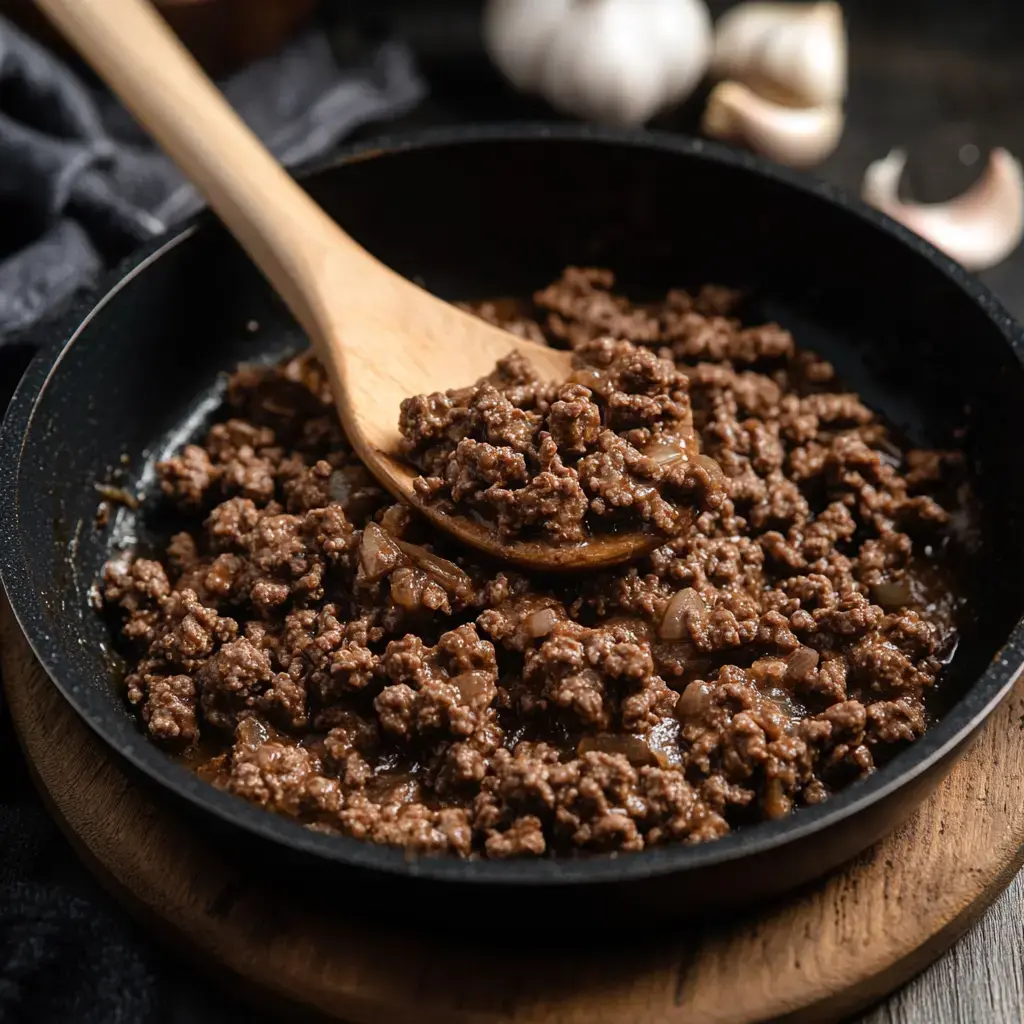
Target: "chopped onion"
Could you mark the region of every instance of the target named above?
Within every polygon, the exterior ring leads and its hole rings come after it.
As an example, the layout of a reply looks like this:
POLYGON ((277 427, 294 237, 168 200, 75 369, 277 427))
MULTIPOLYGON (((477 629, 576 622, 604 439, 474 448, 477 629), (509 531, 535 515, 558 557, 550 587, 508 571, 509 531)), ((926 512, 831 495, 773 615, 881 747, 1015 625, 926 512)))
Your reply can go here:
POLYGON ((570 383, 578 384, 589 388, 594 389, 602 382, 604 375, 601 370, 591 367, 581 367, 574 370, 568 379, 570 383))
POLYGON ((419 570, 403 565, 396 569, 390 577, 389 582, 390 589, 389 593, 391 600, 401 607, 411 612, 416 612, 422 609, 421 599, 423 595, 423 588, 424 574, 419 570))
POLYGON ((106 484, 94 483, 95 490, 106 500, 115 504, 121 504, 133 510, 139 509, 140 504, 139 499, 125 488, 106 484))
POLYGON ((698 592, 692 588, 684 588, 673 596, 666 608, 658 631, 660 638, 666 640, 680 640, 688 635, 689 617, 694 616, 701 622, 707 610, 698 592))
POLYGON ((254 717, 247 717, 238 722, 236 734, 238 742, 244 747, 254 750, 268 741, 270 734, 268 728, 258 719, 254 717))
POLYGON ((726 478, 722 469, 715 459, 705 454, 696 454, 693 459, 694 463, 701 466, 708 474, 711 478, 713 482, 724 486, 726 478))
POLYGON ((454 677, 450 680, 459 690, 464 702, 471 705, 489 704, 496 691, 492 676, 486 671, 466 671, 454 677))
POLYGON ((472 586, 471 577, 454 563, 434 554, 419 545, 396 539, 394 543, 421 568, 446 590, 452 594, 469 590, 472 586))
POLYGON ((910 604, 913 600, 909 585, 907 581, 895 581, 876 584, 871 587, 872 601, 884 608, 898 608, 910 604))
POLYGON ((883 452, 892 459, 897 467, 903 459, 903 453, 899 447, 885 434, 881 434, 875 441, 875 445, 877 449, 883 452))
POLYGON ((548 635, 560 619, 557 613, 553 608, 545 608, 530 615, 525 622, 527 631, 532 637, 537 638, 548 635))
POLYGON ((386 509, 381 517, 380 524, 382 529, 394 539, 401 537, 404 533, 410 518, 410 513, 407 507, 399 504, 395 504, 386 509))
POLYGON ((648 443, 643 450, 643 454, 662 466, 673 464, 687 459, 689 455, 686 439, 681 437, 675 437, 659 436, 648 443))
POLYGON ((363 530, 359 553, 360 565, 365 576, 371 581, 379 579, 392 570, 401 560, 401 553, 395 541, 376 523, 370 522, 363 530))
POLYGON ((580 756, 592 751, 610 754, 622 754, 634 765, 653 765, 658 763, 658 758, 642 738, 632 734, 605 734, 585 737, 579 741, 577 751, 580 756))
POLYGON ((788 678, 797 679, 802 679, 818 665, 820 654, 815 648, 801 646, 786 657, 786 674, 788 678))
POLYGON ((688 685, 678 698, 675 708, 675 716, 681 720, 701 718, 711 706, 712 698, 712 684, 702 680, 695 680, 688 685))

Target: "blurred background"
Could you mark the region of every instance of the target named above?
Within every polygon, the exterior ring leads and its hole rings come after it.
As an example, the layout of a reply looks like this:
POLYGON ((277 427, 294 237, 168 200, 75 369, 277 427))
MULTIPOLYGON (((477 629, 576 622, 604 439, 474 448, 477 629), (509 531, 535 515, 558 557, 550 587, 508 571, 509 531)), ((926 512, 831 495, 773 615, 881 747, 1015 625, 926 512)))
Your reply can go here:
MULTIPOLYGON (((250 122, 274 119, 260 109, 279 95, 296 94, 291 110, 283 102, 277 118, 296 115, 310 61, 302 50, 283 56, 295 40, 315 36, 329 48, 340 74, 363 67, 386 39, 401 47, 416 84, 401 101, 389 99, 343 124, 321 113, 307 131, 331 141, 307 146, 306 156, 321 159, 335 146, 379 133, 443 124, 560 118, 599 121, 616 112, 623 121, 669 131, 715 134, 779 159, 793 163, 854 193, 861 193, 867 168, 898 148, 908 156, 903 174, 884 173, 903 199, 944 203, 983 178, 993 146, 1024 154, 1024 53, 1024 6, 1012 0, 850 0, 844 3, 740 4, 719 0, 157 0, 163 13, 212 74, 242 90, 255 65, 261 69, 263 96, 250 96, 244 111, 250 122), (722 119, 736 116, 714 100, 737 102, 735 92, 713 90, 732 77, 763 107, 745 131, 723 131, 722 119), (805 134, 803 160, 789 159, 793 132, 805 134), (782 83, 756 79, 771 61, 783 70, 782 83), (795 114, 806 123, 772 124, 775 113, 795 114)), ((0 14, 57 53, 97 95, 106 130, 143 147, 146 141, 99 89, 27 0, 0 0, 0 14)), ((1005 238, 1003 248, 976 267, 1017 316, 1024 316, 1024 264, 1005 238)), ((21 225, 24 186, 7 172, 0 181, 0 260, 18 250, 38 227, 21 225)), ((23 62, 5 57, 0 38, 0 120, 34 121, 23 116, 26 82, 23 62)), ((3 315, 5 279, 0 265, 0 346, 13 328, 3 315)), ((310 106, 323 95, 325 70, 316 82, 306 82, 310 106)), ((129 246, 107 244, 103 262, 108 265, 129 246)), ((1002 221, 1023 216, 1019 186, 1015 205, 1002 221)), ((11 138, 0 127, 0 160, 11 138)), ((16 326, 34 325, 34 314, 16 326)))

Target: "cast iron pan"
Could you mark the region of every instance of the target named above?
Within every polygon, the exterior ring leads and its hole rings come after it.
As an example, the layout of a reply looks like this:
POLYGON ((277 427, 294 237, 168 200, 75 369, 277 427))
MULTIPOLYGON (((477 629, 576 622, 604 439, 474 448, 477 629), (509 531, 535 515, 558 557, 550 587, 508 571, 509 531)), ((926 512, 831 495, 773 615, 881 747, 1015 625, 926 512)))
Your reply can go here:
POLYGON ((777 318, 836 364, 843 378, 917 443, 967 447, 982 515, 964 572, 973 614, 942 687, 948 710, 927 735, 883 769, 824 804, 698 847, 674 846, 630 856, 492 863, 442 858, 407 859, 401 851, 315 833, 211 788, 169 759, 142 735, 112 682, 108 626, 91 607, 89 591, 114 543, 146 537, 137 515, 124 507, 108 527, 96 528, 97 483, 115 479, 153 495, 152 462, 197 432, 215 404, 222 375, 241 361, 276 357, 304 343, 293 322, 225 232, 206 217, 135 259, 72 335, 42 350, 27 373, 6 417, 2 435, 2 576, 12 605, 40 661, 81 717, 118 752, 245 850, 245 857, 299 857, 314 876, 326 869, 334 888, 432 912, 497 895, 514 913, 572 911, 611 922, 700 912, 760 900, 812 879, 861 851, 907 816, 943 776, 1014 680, 1022 665, 1024 594, 1024 448, 1014 437, 1024 394, 1022 331, 984 288, 927 245, 886 219, 830 189, 718 146, 678 137, 619 134, 576 127, 524 126, 438 132, 382 141, 308 177, 308 188, 356 238, 387 263, 448 299, 531 293, 570 263, 611 266, 627 291, 713 281, 752 288, 764 316, 777 318))

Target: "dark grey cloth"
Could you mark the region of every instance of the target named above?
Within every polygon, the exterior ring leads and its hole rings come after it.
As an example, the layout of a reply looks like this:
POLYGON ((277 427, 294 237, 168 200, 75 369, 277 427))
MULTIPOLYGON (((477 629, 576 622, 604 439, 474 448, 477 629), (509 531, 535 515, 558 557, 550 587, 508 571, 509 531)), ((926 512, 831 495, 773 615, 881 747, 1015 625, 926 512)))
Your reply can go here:
MULTIPOLYGON (((155 151, 118 105, 87 85, 47 51, 0 18, 0 343, 23 334, 93 283, 100 272, 142 242, 195 212, 202 205, 194 189, 162 154, 155 151)), ((369 49, 355 65, 340 67, 326 31, 314 30, 298 38, 280 54, 250 66, 222 86, 233 105, 281 161, 294 168, 325 153, 350 131, 366 122, 399 115, 419 101, 424 89, 406 46, 390 41, 369 49)))
MULTIPOLYGON (((196 211, 201 204, 195 192, 103 90, 82 80, 46 51, 0 18, 0 412, 4 408, 36 340, 82 292, 88 293, 104 270, 146 240, 196 211)), ((239 1009, 153 945, 99 889, 50 820, 34 791, 0 700, 0 1022, 18 1024, 177 1024, 258 1019, 250 1009, 239 1009)), ((392 42, 357 47, 359 57, 342 63, 326 31, 317 27, 276 56, 253 65, 222 85, 233 105, 284 163, 294 167, 323 155, 358 125, 403 114, 420 100, 425 88, 406 47, 392 42)))

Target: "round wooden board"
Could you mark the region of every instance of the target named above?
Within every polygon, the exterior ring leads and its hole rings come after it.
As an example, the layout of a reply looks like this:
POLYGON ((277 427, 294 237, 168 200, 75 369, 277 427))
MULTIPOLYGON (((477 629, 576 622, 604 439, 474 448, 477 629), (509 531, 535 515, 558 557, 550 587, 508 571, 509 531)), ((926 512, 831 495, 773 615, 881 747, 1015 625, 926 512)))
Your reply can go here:
MULTIPOLYGON (((769 1020, 833 1022, 870 1004, 920 971, 962 934, 1012 878, 1024 858, 1024 681, 996 712, 972 750, 906 825, 839 873, 778 905, 747 917, 653 936, 631 933, 618 948, 580 951, 564 921, 547 930, 564 935, 563 945, 541 952, 485 947, 471 935, 465 940, 339 917, 337 910, 298 901, 278 876, 270 880, 229 861, 212 837, 174 812, 164 794, 124 765, 79 720, 41 670, 5 603, 0 616, 4 680, 12 717, 43 795, 77 848, 103 879, 151 928, 179 942, 201 962, 218 965, 222 981, 255 997, 354 1024, 494 1024, 747 1024, 769 1020)), ((474 917, 473 906, 453 908, 453 919, 474 917)))

